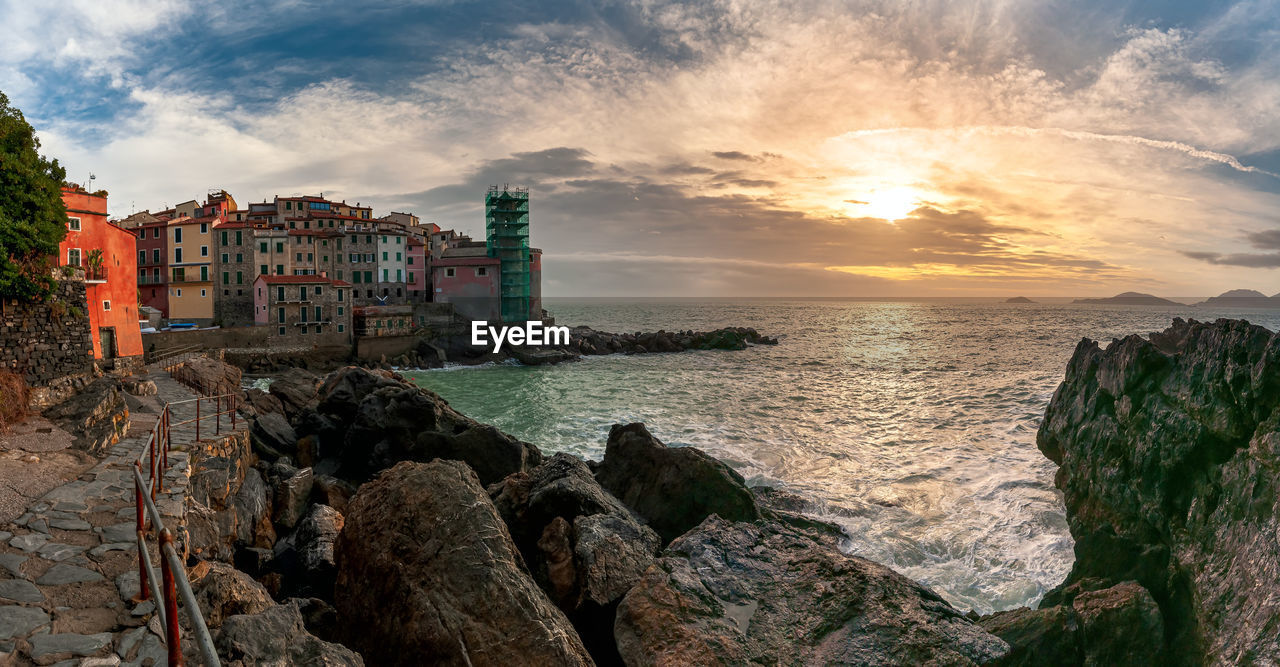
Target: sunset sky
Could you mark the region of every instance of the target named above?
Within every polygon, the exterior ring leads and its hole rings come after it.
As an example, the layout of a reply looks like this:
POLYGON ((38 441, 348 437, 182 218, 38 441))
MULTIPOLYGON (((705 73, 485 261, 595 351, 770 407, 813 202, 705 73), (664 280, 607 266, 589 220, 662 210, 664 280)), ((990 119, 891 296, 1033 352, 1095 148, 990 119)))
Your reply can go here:
POLYGON ((1211 295, 1237 287, 1280 293, 1280 2, 1113 2, 918 0, 906 2, 450 2, 298 0, 272 3, 165 0, 0 0, 0 87, 25 114, 75 182, 94 172, 116 216, 202 197, 211 188, 227 188, 242 204, 279 194, 316 193, 398 211, 483 236, 483 192, 490 183, 530 186, 533 244, 545 250, 544 292, 552 296, 663 295, 1108 295, 1128 289, 1173 296, 1211 295))

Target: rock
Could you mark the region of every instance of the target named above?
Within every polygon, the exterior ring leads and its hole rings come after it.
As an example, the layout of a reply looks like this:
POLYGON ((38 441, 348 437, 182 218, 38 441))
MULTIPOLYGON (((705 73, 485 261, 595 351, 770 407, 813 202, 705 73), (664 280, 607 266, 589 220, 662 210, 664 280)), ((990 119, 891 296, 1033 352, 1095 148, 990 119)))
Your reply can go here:
POLYGON ((21 567, 28 560, 25 556, 14 554, 0 553, 0 567, 4 568, 15 577, 24 577, 21 567))
POLYGON ((195 388, 204 395, 213 396, 225 394, 240 394, 242 374, 239 368, 210 357, 201 356, 188 359, 171 373, 181 382, 195 388))
POLYGON ((591 614, 598 614, 598 608, 617 601, 652 562, 660 547, 658 535, 639 521, 626 506, 603 490, 584 461, 562 452, 552 457, 528 474, 518 473, 489 488, 490 496, 539 584, 562 609, 571 612, 586 603, 593 604, 591 614))
POLYGON ((37 604, 45 600, 44 595, 36 586, 25 580, 15 579, 13 580, 0 580, 0 598, 20 602, 37 604))
POLYGON ((285 416, 292 418, 316 400, 321 381, 316 375, 302 368, 292 368, 274 377, 269 387, 270 395, 277 398, 282 405, 285 416))
POLYGON ((317 475, 314 481, 313 494, 319 503, 332 507, 341 513, 345 511, 348 501, 356 492, 355 486, 345 481, 335 477, 326 475, 317 475))
POLYGON ((837 549, 840 532, 833 526, 823 532, 804 530, 779 522, 735 523, 714 516, 673 542, 619 605, 615 632, 618 650, 627 665, 680 664, 849 664, 872 665, 927 664, 984 664, 1000 658, 1010 649, 1003 641, 980 628, 930 590, 876 563, 843 554, 837 549))
POLYGON ((274 461, 282 456, 291 455, 296 452, 298 437, 293 428, 285 417, 278 413, 261 414, 253 420, 250 431, 255 451, 265 458, 274 461))
MULTIPOLYGON (((58 563, 52 567, 43 575, 36 580, 37 584, 43 586, 52 586, 84 582, 93 582, 103 580, 103 576, 97 572, 73 565, 62 563, 58 563)), ((137 576, 136 570, 133 576, 137 576)))
POLYGON ((465 461, 474 469, 483 483, 491 484, 514 472, 531 469, 541 462, 542 454, 536 447, 459 414, 437 395, 389 374, 381 374, 350 366, 331 374, 322 385, 315 413, 305 413, 298 418, 300 436, 316 435, 318 457, 339 461, 338 476, 350 482, 362 483, 381 470, 405 460, 424 461, 441 458, 465 461))
POLYGON ((1163 625, 1159 608, 1147 590, 1135 582, 1125 582, 1103 590, 1083 593, 1075 597, 1072 606, 1079 620, 1085 664, 1106 665, 1154 665, 1162 662, 1159 657, 1164 644, 1163 625))
POLYGON ((31 647, 30 656, 42 665, 64 656, 88 657, 105 653, 112 643, 113 635, 108 632, 89 635, 67 633, 34 635, 29 640, 31 647))
POLYGON ((256 614, 276 605, 265 589, 248 575, 224 563, 207 561, 201 561, 190 573, 191 586, 207 625, 212 628, 220 627, 225 619, 238 614, 256 614))
POLYGON ((40 609, 31 607, 11 606, 0 606, 0 640, 4 640, 26 636, 36 629, 51 622, 49 615, 40 609))
POLYGON ((332 599, 336 568, 334 557, 334 544, 344 525, 343 515, 333 508, 321 504, 311 505, 305 518, 299 523, 293 538, 304 586, 290 588, 302 594, 318 597, 322 599, 332 599))
POLYGON ((289 530, 295 527, 304 515, 311 495, 314 479, 312 468, 303 468, 279 483, 274 489, 274 512, 273 519, 276 527, 282 530, 289 530))
MULTIPOLYGON (((281 604, 252 615, 235 615, 225 619, 215 640, 215 647, 224 664, 299 666, 362 666, 364 662, 359 655, 342 645, 323 641, 309 633, 304 626, 303 618, 296 604, 281 604)), ((407 660, 413 660, 414 656, 402 656, 407 660)))
POLYGON ((259 416, 267 414, 279 414, 283 416, 285 412, 283 404, 279 398, 265 391, 255 388, 249 388, 244 391, 242 409, 247 412, 251 411, 253 416, 259 416))
POLYGON ((127 433, 129 411, 118 381, 115 377, 103 377, 92 382, 63 402, 48 408, 43 415, 76 436, 76 446, 98 456, 102 456, 127 433))
POLYGON ((154 381, 141 379, 141 378, 130 376, 121 379, 120 383, 122 388, 129 394, 135 396, 156 396, 158 393, 158 388, 154 381))
POLYGON ((1022 608, 995 613, 981 618, 978 623, 989 632, 999 637, 1011 646, 1010 652, 997 662, 1003 667, 1070 667, 1083 664, 1083 656, 1080 650, 1079 621, 1072 607, 1055 606, 1041 609, 1022 608))
POLYGON ((257 548, 270 548, 275 542, 277 538, 273 525, 273 496, 258 470, 249 468, 240 487, 232 500, 232 505, 236 518, 236 543, 241 546, 257 548))
POLYGON ((761 514, 754 497, 746 487, 743 478, 725 464, 697 449, 690 447, 669 448, 649 433, 642 422, 625 425, 615 425, 611 428, 605 455, 596 476, 602 486, 645 519, 666 543, 699 524, 711 513, 731 521, 752 521, 760 518, 761 514))
POLYGON ((47 535, 40 533, 30 533, 25 535, 19 535, 12 538, 8 544, 13 547, 26 552, 34 552, 47 542, 49 538, 47 535))
MULTIPOLYGON (((1046 595, 1041 606, 1071 605, 1082 595, 1126 581, 1136 581, 1159 607, 1166 649, 1155 660, 1189 664, 1233 663, 1280 660, 1280 633, 1273 591, 1280 589, 1280 371, 1280 337, 1244 321, 1220 320, 1211 324, 1175 320, 1170 328, 1147 339, 1135 335, 1112 343, 1104 350, 1088 339, 1079 343, 1041 424, 1037 445, 1060 467, 1055 481, 1063 493, 1077 558, 1066 582, 1046 595)), ((1143 627, 1147 615, 1132 610, 1124 621, 1130 629, 1143 627)))
POLYGON ((364 485, 352 500, 336 549, 338 572, 335 600, 347 644, 356 648, 373 664, 416 664, 426 655, 437 663, 478 664, 593 664, 565 615, 550 602, 523 570, 520 555, 471 468, 459 462, 440 460, 429 463, 403 462, 364 485))

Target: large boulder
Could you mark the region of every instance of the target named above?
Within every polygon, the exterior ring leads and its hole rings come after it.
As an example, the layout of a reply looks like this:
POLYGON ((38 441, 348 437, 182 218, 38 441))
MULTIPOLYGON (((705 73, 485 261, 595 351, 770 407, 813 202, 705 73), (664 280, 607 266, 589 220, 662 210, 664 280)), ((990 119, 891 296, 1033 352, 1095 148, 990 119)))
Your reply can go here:
POLYGON ((294 429, 282 414, 273 412, 258 415, 252 422, 250 431, 255 451, 266 459, 274 461, 284 456, 296 453, 298 437, 294 429))
POLYGON ((274 377, 269 387, 269 394, 278 399, 286 416, 292 418, 300 413, 307 407, 317 400, 317 395, 321 382, 320 378, 309 371, 302 368, 291 368, 284 372, 274 377))
MULTIPOLYGON (((1060 466, 1055 482, 1063 492, 1076 558, 1066 582, 1046 595, 1041 607, 1070 606, 1081 596, 1131 579, 1142 587, 1159 608, 1165 649, 1156 659, 1175 664, 1280 662, 1280 610, 1273 591, 1280 589, 1280 365, 1280 336, 1243 321, 1222 320, 1209 324, 1178 320, 1163 333, 1114 340, 1105 350, 1089 339, 1078 345, 1038 432, 1039 449, 1060 466)), ((1153 619, 1135 604, 1124 627, 1140 628, 1153 619)), ((1096 634, 1086 631, 1085 652, 1096 634)))
POLYGON ((240 614, 256 614, 276 605, 267 591, 247 574, 229 565, 217 562, 202 561, 189 572, 192 590, 207 625, 212 628, 220 627, 226 618, 240 614))
POLYGON ((284 415, 284 406, 279 398, 265 391, 255 388, 249 388, 244 391, 243 399, 241 405, 241 410, 252 416, 256 416, 274 413, 284 415))
POLYGON ((344 622, 345 642, 379 665, 416 665, 428 660, 437 664, 591 664, 590 658, 564 613, 550 602, 524 570, 519 553, 473 471, 463 463, 441 460, 428 463, 402 462, 363 486, 351 502, 336 549, 338 573, 334 604, 344 622))
POLYGON ((130 422, 128 405, 118 379, 111 375, 95 380, 62 402, 45 410, 44 416, 62 427, 76 437, 76 446, 97 456, 104 456, 119 440, 127 435, 130 422))
POLYGON ((1001 658, 1010 648, 1004 641, 982 630, 929 589, 875 563, 839 552, 840 531, 836 527, 802 528, 776 521, 732 522, 714 516, 673 542, 619 605, 615 631, 618 649, 627 665, 730 664, 848 664, 871 665, 933 664, 984 664, 1001 658))
POLYGON ((276 605, 258 613, 232 616, 225 619, 214 641, 215 647, 222 662, 229 665, 288 667, 318 667, 363 666, 364 662, 360 655, 340 644, 323 641, 306 630, 298 601, 287 604, 276 605))
POLYGON ((275 526, 280 532, 287 532, 293 529, 306 514, 314 484, 314 474, 312 468, 294 469, 287 466, 277 464, 274 470, 278 473, 278 481, 274 487, 273 518, 275 526))
POLYGON ((172 371, 173 376, 181 382, 196 389, 206 395, 241 394, 242 373, 239 368, 212 357, 200 356, 186 360, 172 371))
POLYGON ((650 433, 642 422, 611 427, 603 461, 595 474, 602 486, 645 519, 666 543, 699 524, 711 513, 731 521, 752 521, 762 517, 753 495, 747 488, 742 477, 722 462, 693 447, 668 447, 650 433))
POLYGON ((490 484, 499 481, 509 474, 531 469, 541 462, 542 454, 536 447, 458 413, 438 396, 396 376, 348 366, 331 374, 322 385, 317 406, 300 414, 297 420, 298 434, 305 439, 314 436, 315 467, 357 484, 365 482, 379 471, 405 460, 424 461, 440 458, 464 461, 473 468, 483 483, 490 484))
POLYGON ((539 586, 566 612, 595 660, 601 663, 617 662, 612 630, 616 605, 653 561, 660 547, 659 537, 618 500, 605 492, 594 478, 585 461, 560 452, 529 473, 515 473, 488 490, 539 586))
POLYGON ((286 582, 287 588, 293 595, 310 595, 326 600, 332 599, 336 568, 334 553, 335 542, 344 525, 344 516, 333 508, 322 504, 313 504, 291 537, 292 547, 296 551, 297 582, 286 582))

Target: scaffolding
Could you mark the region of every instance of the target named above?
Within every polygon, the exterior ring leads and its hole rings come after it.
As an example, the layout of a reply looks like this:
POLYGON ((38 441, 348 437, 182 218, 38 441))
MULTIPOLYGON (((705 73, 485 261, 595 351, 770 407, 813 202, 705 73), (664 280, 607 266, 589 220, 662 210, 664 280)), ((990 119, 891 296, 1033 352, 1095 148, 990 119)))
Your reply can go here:
POLYGON ((511 188, 505 185, 500 189, 495 185, 490 187, 485 196, 486 226, 486 241, 488 257, 500 259, 499 282, 502 318, 506 323, 527 320, 530 314, 529 196, 527 188, 511 188))

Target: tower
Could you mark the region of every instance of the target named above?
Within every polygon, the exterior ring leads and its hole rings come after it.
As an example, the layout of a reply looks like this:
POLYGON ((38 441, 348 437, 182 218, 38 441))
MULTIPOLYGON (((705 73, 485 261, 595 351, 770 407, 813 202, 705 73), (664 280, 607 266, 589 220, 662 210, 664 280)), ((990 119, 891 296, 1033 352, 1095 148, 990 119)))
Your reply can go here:
POLYGON ((506 322, 525 321, 530 317, 530 265, 528 189, 503 186, 501 190, 495 184, 487 191, 485 199, 486 221, 486 241, 488 256, 500 259, 499 276, 499 286, 502 319, 506 322))

